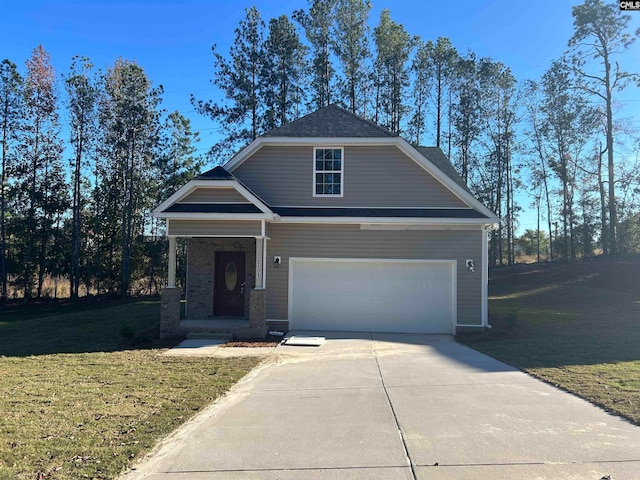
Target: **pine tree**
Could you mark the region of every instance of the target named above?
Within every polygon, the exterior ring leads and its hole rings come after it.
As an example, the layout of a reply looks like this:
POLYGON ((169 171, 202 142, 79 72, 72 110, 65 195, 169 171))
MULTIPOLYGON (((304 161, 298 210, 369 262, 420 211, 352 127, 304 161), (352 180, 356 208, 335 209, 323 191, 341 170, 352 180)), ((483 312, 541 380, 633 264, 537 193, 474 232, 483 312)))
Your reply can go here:
POLYGON ((376 106, 379 123, 395 133, 400 133, 403 117, 407 110, 405 102, 405 92, 409 82, 409 69, 407 65, 409 57, 418 39, 409 35, 403 26, 393 21, 388 10, 384 9, 381 13, 379 24, 374 30, 374 37, 377 51, 376 66, 378 72, 377 91, 378 102, 376 106))
POLYGON ((595 109, 590 108, 584 96, 579 94, 571 74, 571 68, 566 59, 555 60, 543 76, 541 83, 543 95, 541 107, 542 119, 542 134, 547 143, 550 154, 549 163, 561 184, 562 199, 563 245, 564 259, 576 260, 574 196, 576 181, 577 165, 580 161, 579 157, 594 131, 596 126, 595 109))
POLYGON ((17 173, 16 190, 20 198, 19 203, 22 208, 22 228, 20 243, 22 254, 24 293, 25 302, 31 297, 36 266, 38 271, 37 296, 41 297, 46 268, 47 252, 54 224, 61 221, 61 214, 67 208, 68 202, 63 166, 61 161, 62 143, 59 137, 59 126, 55 77, 49 54, 40 45, 34 49, 31 57, 27 62, 27 74, 25 84, 25 125, 19 147, 21 159, 16 168, 17 173))
POLYGON ((369 35, 368 18, 372 6, 369 0, 337 0, 335 7, 335 20, 331 32, 333 50, 340 63, 343 74, 338 83, 341 98, 345 100, 350 111, 364 116, 366 112, 365 104, 367 100, 365 94, 368 89, 367 84, 366 63, 370 56, 368 33, 369 35))
POLYGON ((410 137, 415 145, 421 145, 426 131, 426 122, 428 110, 427 105, 431 88, 431 63, 427 44, 420 40, 417 45, 416 52, 411 65, 411 71, 413 78, 413 82, 412 95, 414 107, 413 112, 408 124, 410 137))
POLYGON ((293 13, 293 17, 303 28, 311 48, 311 88, 313 92, 312 102, 316 110, 330 104, 334 101, 333 87, 335 71, 330 56, 332 41, 331 37, 332 27, 334 23, 334 11, 336 0, 309 0, 311 6, 308 12, 299 9, 293 13))
POLYGON ((256 7, 246 8, 246 15, 235 30, 235 40, 230 49, 228 59, 216 51, 216 44, 212 47, 215 71, 212 84, 222 92, 224 99, 221 103, 210 100, 198 100, 191 94, 191 102, 199 113, 209 117, 220 125, 225 137, 214 146, 209 154, 218 161, 258 137, 261 132, 260 121, 264 108, 261 102, 260 87, 265 62, 264 45, 264 23, 256 7))
POLYGON ((572 7, 572 14, 574 18, 574 33, 568 43, 573 55, 573 69, 582 81, 581 89, 587 94, 604 102, 603 119, 605 126, 608 181, 609 235, 610 254, 617 254, 617 201, 615 192, 616 178, 615 171, 613 105, 614 92, 620 91, 631 81, 638 81, 640 76, 623 71, 615 58, 628 49, 640 33, 640 28, 633 35, 627 32, 631 15, 622 15, 616 3, 605 3, 601 0, 586 0, 583 4, 572 7), (598 61, 600 65, 592 65, 592 60, 598 61))
POLYGON ((80 274, 83 213, 85 197, 82 190, 83 169, 87 166, 95 145, 97 112, 97 92, 95 81, 91 75, 92 65, 88 59, 75 56, 72 60, 70 72, 65 80, 70 124, 70 142, 74 152, 74 157, 71 164, 73 188, 72 215, 71 266, 69 278, 70 284, 70 295, 72 299, 78 297, 80 274))
POLYGON ((142 68, 134 62, 120 59, 107 72, 105 80, 105 97, 100 105, 99 124, 103 136, 100 140, 99 152, 102 157, 100 199, 104 206, 100 216, 104 216, 102 228, 107 228, 108 257, 110 270, 109 287, 114 289, 117 276, 114 270, 119 263, 119 290, 122 297, 128 295, 131 277, 134 240, 144 233, 145 215, 151 207, 154 197, 148 194, 158 181, 153 169, 154 160, 158 152, 160 127, 159 118, 159 106, 162 88, 154 89, 142 68))
POLYGON ((458 54, 448 38, 444 37, 439 37, 435 44, 429 41, 426 47, 431 66, 431 72, 435 91, 433 95, 436 109, 436 145, 441 148, 441 144, 443 117, 443 103, 445 99, 445 95, 455 74, 455 69, 458 59, 458 54))
POLYGON ((19 137, 22 116, 24 88, 23 79, 18 73, 16 65, 5 58, 0 64, 0 140, 2 148, 0 179, 0 303, 6 302, 8 293, 7 250, 7 208, 9 189, 8 189, 12 168, 15 161, 15 145, 19 137))
POLYGON ((302 44, 294 25, 285 14, 277 18, 271 19, 269 23, 269 33, 264 45, 265 53, 265 59, 262 76, 261 93, 266 110, 263 117, 263 130, 267 131, 278 127, 299 116, 299 107, 302 102, 301 96, 305 93, 301 82, 306 71, 305 59, 306 49, 302 44))
POLYGON ((454 127, 452 140, 457 149, 458 155, 457 165, 460 173, 465 182, 469 181, 471 164, 474 160, 474 145, 481 133, 481 109, 480 100, 481 96, 478 67, 475 55, 471 51, 464 57, 459 57, 456 65, 454 78, 450 84, 450 88, 456 100, 448 120, 449 124, 454 127))

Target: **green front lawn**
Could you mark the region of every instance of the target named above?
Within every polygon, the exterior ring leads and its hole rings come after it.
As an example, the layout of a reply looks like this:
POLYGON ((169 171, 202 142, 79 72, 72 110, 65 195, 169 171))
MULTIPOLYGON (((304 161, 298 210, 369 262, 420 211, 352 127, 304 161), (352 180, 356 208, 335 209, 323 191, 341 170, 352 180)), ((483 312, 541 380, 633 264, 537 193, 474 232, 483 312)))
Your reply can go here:
POLYGON ((157 348, 158 301, 112 301, 92 304, 63 306, 19 307, 2 312, 0 323, 0 472, 0 479, 75 479, 84 478, 113 479, 152 447, 156 442, 225 392, 256 365, 259 359, 249 358, 229 359, 161 357, 163 349, 157 348))
POLYGON ((485 334, 465 336, 461 339, 470 346, 595 403, 640 425, 640 283, 637 279, 640 260, 612 261, 597 260, 578 264, 517 266, 498 270, 492 274, 490 281, 489 315, 493 330, 485 334))

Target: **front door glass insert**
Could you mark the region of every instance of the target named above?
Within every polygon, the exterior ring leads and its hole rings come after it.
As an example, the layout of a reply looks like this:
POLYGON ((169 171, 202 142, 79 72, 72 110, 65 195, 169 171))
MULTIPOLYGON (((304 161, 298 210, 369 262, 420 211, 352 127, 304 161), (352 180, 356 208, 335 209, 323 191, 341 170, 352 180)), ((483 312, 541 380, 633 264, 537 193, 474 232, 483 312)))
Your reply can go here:
POLYGON ((225 288, 230 292, 234 291, 237 285, 238 277, 237 267, 235 261, 229 261, 225 268, 224 278, 225 288))

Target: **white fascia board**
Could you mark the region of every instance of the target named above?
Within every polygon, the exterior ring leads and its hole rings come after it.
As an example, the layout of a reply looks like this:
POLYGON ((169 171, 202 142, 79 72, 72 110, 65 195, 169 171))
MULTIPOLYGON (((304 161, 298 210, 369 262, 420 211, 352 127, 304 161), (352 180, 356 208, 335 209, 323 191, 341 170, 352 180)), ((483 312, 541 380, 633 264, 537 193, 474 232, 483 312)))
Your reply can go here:
POLYGON ((236 180, 191 180, 177 191, 161 204, 153 210, 152 215, 157 218, 177 218, 175 217, 170 217, 170 214, 163 211, 187 196, 198 188, 208 188, 212 189, 223 188, 233 188, 250 202, 264 213, 272 216, 273 212, 259 199, 236 180))
POLYGON ((156 214, 153 215, 157 218, 191 220, 233 220, 237 221, 254 220, 268 220, 273 219, 273 215, 257 213, 249 214, 227 213, 207 213, 171 212, 162 213, 156 214))
POLYGON ((440 218, 436 219, 432 218, 409 218, 387 217, 322 217, 286 216, 276 221, 276 223, 311 223, 334 224, 406 224, 429 225, 476 225, 481 226, 490 225, 490 219, 480 219, 440 218))

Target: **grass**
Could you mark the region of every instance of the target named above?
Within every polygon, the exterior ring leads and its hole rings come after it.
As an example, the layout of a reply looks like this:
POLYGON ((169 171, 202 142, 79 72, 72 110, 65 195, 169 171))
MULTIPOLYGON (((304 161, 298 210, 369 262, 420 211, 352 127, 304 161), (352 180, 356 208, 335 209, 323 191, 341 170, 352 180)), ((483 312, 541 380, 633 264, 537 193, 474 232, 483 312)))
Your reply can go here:
POLYGON ((157 338, 159 301, 104 301, 87 304, 16 306, 3 310, 0 325, 0 463, 0 479, 113 479, 142 455, 160 439, 225 392, 260 361, 254 358, 237 358, 229 359, 162 357, 157 338))
POLYGON ((485 334, 464 336, 462 341, 479 350, 586 399, 640 426, 640 283, 636 280, 640 260, 614 261, 599 260, 575 264, 516 266, 495 271, 491 276, 489 290, 489 316, 493 329, 485 334))

